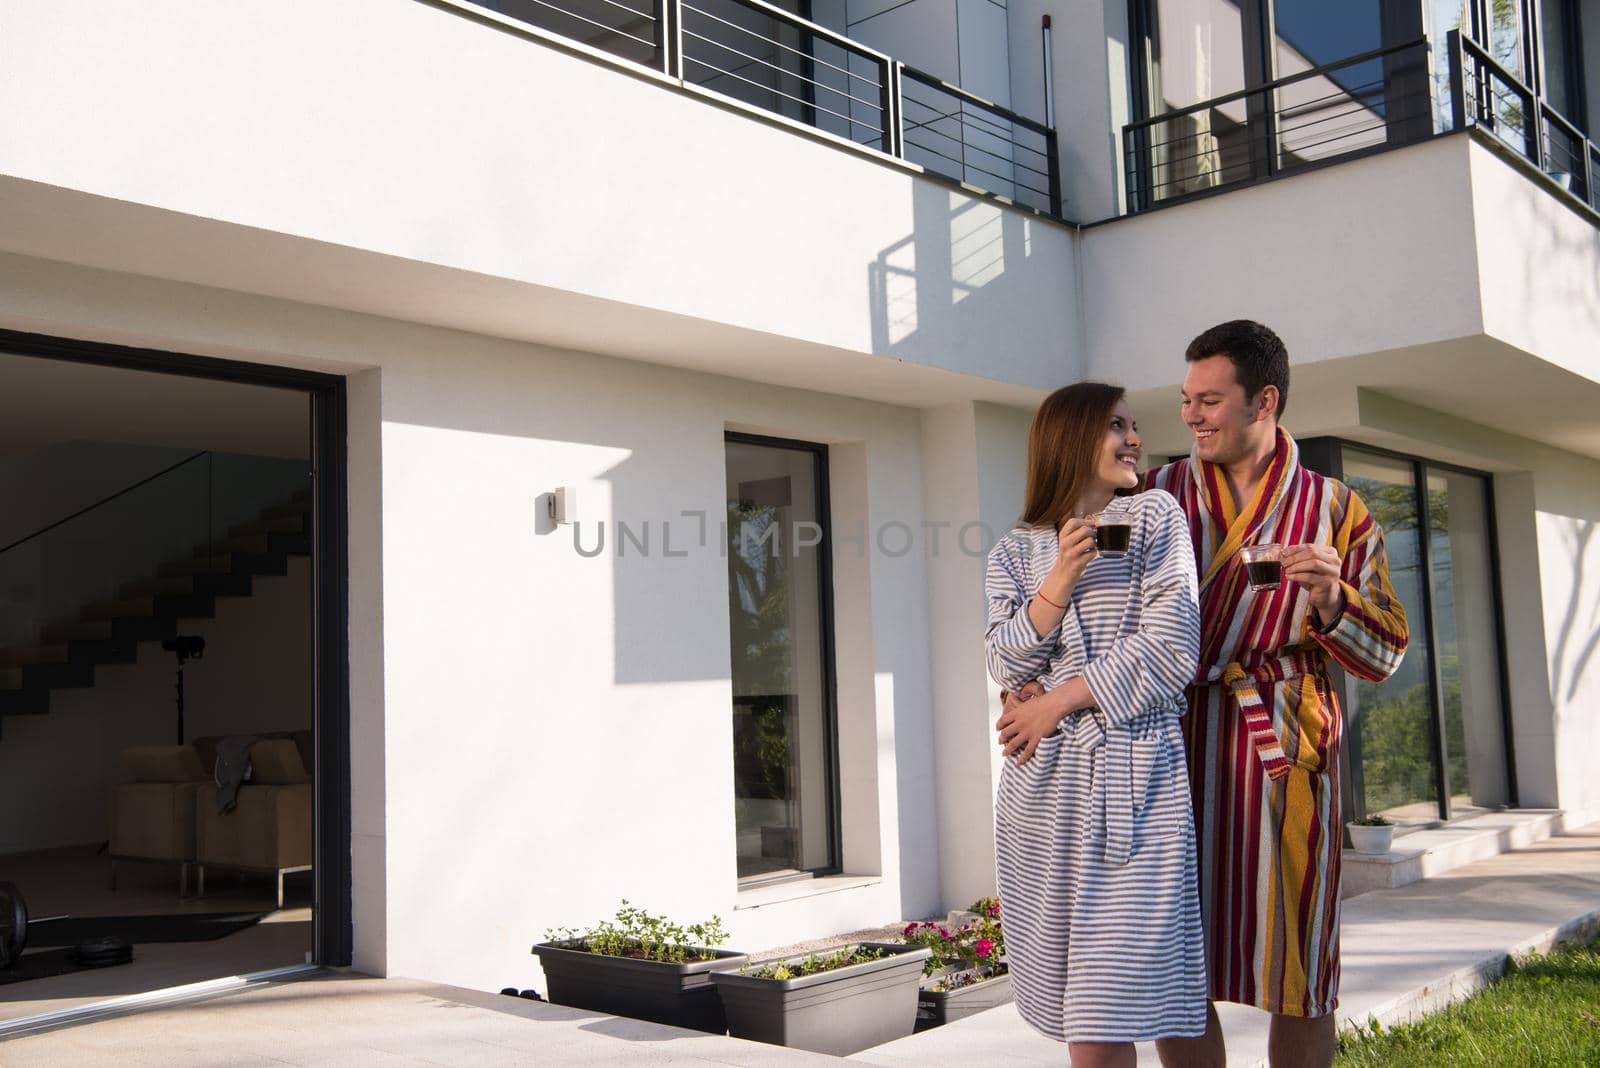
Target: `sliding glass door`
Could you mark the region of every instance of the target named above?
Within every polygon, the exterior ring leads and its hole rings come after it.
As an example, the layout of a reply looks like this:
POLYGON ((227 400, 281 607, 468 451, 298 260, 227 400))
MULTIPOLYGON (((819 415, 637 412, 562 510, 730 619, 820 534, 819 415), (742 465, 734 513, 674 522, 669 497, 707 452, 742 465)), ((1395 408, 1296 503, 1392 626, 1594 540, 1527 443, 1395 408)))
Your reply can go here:
POLYGON ((1487 475, 1362 446, 1322 439, 1304 442, 1307 465, 1342 479, 1362 498, 1384 531, 1392 585, 1407 613, 1411 638, 1405 661, 1394 677, 1377 684, 1346 677, 1345 688, 1346 817, 1379 812, 1400 823, 1426 823, 1516 803, 1506 733, 1506 705, 1491 486, 1487 475))

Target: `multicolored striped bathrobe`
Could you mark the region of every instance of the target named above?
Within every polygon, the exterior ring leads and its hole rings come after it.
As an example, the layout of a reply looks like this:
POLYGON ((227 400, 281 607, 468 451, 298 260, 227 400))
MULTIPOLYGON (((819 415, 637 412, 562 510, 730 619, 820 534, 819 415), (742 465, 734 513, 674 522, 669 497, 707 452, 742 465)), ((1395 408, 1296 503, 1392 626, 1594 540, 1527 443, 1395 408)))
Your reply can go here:
POLYGON ((1131 1041, 1203 1034, 1205 1023, 1205 966, 1196 879, 1196 850, 1178 720, 1185 710, 1183 693, 1195 670, 1199 632, 1195 569, 1186 520, 1171 496, 1148 492, 1126 500, 1133 521, 1128 554, 1121 559, 1095 558, 1085 568, 1061 625, 1041 638, 1027 615, 1027 605, 1059 555, 1055 530, 1020 527, 1002 538, 989 557, 987 655, 990 674, 1007 690, 1039 678, 1047 689, 1083 674, 1100 707, 1070 715, 1023 766, 1005 762, 996 803, 997 870, 1016 1005, 1025 1022, 1056 1041, 1131 1041))
POLYGON ((1145 484, 1172 494, 1184 508, 1201 578, 1202 645, 1184 730, 1200 854, 1200 894, 1205 917, 1211 997, 1294 1016, 1320 1016, 1338 1007, 1341 823, 1338 773, 1343 717, 1327 671, 1330 659, 1365 681, 1384 680, 1398 668, 1408 641, 1407 619, 1390 585, 1382 532, 1359 497, 1343 484, 1300 467, 1296 442, 1280 428, 1272 464, 1254 498, 1238 510, 1221 469, 1192 457, 1149 472, 1145 484), (1286 581, 1277 591, 1251 595, 1237 550, 1246 544, 1331 544, 1340 554, 1346 609, 1328 630, 1317 630, 1302 588, 1286 581))

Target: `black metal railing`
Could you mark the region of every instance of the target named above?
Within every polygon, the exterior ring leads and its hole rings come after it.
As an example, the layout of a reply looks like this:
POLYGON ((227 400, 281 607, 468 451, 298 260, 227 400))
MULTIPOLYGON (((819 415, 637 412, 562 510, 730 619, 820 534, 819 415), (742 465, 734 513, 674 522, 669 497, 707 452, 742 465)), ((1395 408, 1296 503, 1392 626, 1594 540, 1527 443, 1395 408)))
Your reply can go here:
POLYGON ((900 64, 903 157, 924 167, 1049 214, 1059 215, 1060 193, 1055 132, 1050 128, 909 67, 900 64))
POLYGON ((1600 213, 1600 150, 1571 122, 1539 98, 1534 91, 1492 57, 1488 50, 1459 31, 1451 31, 1447 38, 1451 67, 1451 92, 1455 128, 1474 126, 1493 135, 1496 140, 1537 168, 1549 182, 1595 211, 1600 213))
POLYGON ((1129 211, 1140 211, 1174 200, 1424 139, 1432 134, 1432 107, 1426 38, 1399 45, 1376 49, 1123 126, 1123 143, 1129 211))
POLYGON ((1062 214, 1056 135, 1050 128, 908 66, 831 30, 760 0, 448 0, 458 6, 477 6, 597 51, 661 71, 687 87, 766 112, 833 137, 915 163, 928 171, 1054 217, 1062 214))

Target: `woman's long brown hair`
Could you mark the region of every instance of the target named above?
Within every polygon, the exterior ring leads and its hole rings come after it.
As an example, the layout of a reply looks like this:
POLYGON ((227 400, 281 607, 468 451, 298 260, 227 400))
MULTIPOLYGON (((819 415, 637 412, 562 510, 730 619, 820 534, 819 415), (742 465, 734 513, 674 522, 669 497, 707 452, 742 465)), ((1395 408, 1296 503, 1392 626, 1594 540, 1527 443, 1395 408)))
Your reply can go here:
POLYGON ((1091 479, 1116 405, 1126 396, 1124 388, 1097 382, 1083 382, 1060 388, 1045 399, 1035 415, 1029 433, 1025 506, 1021 519, 1024 524, 1057 528, 1072 516, 1091 479))

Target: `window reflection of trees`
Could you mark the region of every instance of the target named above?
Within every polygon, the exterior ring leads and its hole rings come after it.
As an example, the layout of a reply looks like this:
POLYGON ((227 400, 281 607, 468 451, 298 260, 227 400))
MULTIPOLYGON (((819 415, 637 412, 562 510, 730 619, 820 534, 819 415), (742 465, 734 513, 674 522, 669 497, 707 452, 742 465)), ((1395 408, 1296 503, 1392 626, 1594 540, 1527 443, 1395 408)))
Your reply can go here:
MULTIPOLYGON (((1436 762, 1428 672, 1430 651, 1426 644, 1424 612, 1419 595, 1425 578, 1421 570, 1417 493, 1409 479, 1403 483, 1347 475, 1346 482, 1362 499, 1385 534, 1392 582, 1412 624, 1413 640, 1405 663, 1395 677, 1381 683, 1358 682, 1357 697, 1361 769, 1367 811, 1389 811, 1421 802, 1437 802, 1436 762)), ((1443 503, 1429 499, 1430 529, 1443 521, 1443 503)), ((1459 681, 1454 694, 1459 707, 1459 681)))

